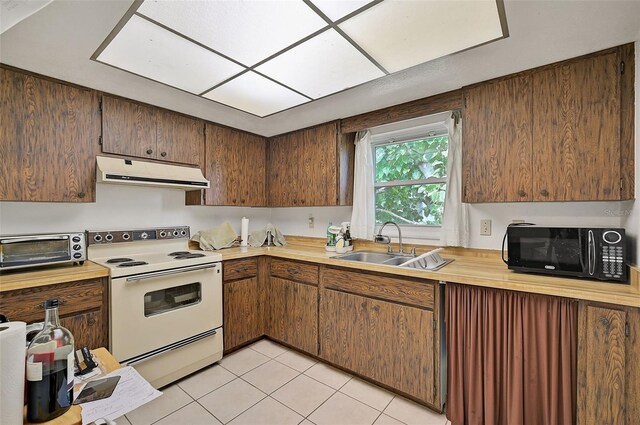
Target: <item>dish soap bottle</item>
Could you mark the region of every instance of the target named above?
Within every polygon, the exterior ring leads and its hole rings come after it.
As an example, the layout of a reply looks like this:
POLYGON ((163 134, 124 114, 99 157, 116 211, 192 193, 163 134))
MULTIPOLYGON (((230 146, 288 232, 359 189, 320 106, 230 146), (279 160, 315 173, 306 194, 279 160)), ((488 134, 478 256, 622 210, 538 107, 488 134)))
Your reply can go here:
POLYGON ((330 230, 332 226, 332 222, 329 222, 329 224, 327 228, 327 239, 326 246, 334 246, 335 244, 334 240, 334 236, 332 232, 330 230))
POLYGON ((55 299, 45 301, 45 318, 43 330, 37 334, 31 342, 27 350, 26 374, 27 378, 27 418, 29 422, 46 422, 63 414, 71 407, 73 400, 74 368, 74 339, 70 331, 60 325, 58 310, 59 301, 55 299))

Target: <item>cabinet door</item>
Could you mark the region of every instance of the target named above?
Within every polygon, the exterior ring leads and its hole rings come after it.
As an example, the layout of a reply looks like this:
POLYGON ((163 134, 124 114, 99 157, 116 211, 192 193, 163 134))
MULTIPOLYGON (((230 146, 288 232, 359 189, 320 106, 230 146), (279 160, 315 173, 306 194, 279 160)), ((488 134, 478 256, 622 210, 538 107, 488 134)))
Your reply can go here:
POLYGON ((331 123, 303 130, 297 135, 302 139, 297 142, 302 144, 302 148, 298 155, 299 173, 297 181, 299 185, 298 194, 298 206, 329 206, 337 204, 339 167, 338 162, 338 135, 337 122, 331 123))
POLYGON ((103 347, 108 347, 108 339, 107 334, 103 331, 106 327, 102 320, 102 311, 96 310, 61 318, 61 325, 69 330, 74 337, 75 348, 78 349, 85 347, 92 349, 103 347))
POLYGON ((533 73, 533 166, 534 174, 533 199, 537 201, 560 201, 613 200, 620 199, 620 113, 619 64, 617 52, 606 54, 565 63, 538 71, 533 73))
POLYGON ((157 159, 174 162, 201 166, 201 164, 204 160, 205 142, 204 133, 204 122, 175 113, 163 110, 157 110, 157 159))
POLYGON ((102 150, 107 153, 151 159, 156 159, 156 111, 153 107, 104 95, 102 99, 102 150))
POLYGON ((266 204, 266 142, 264 138, 252 134, 223 127, 207 124, 206 129, 206 164, 205 173, 211 181, 211 188, 205 191, 206 205, 257 206, 262 206, 266 204))
POLYGON ((261 330, 262 318, 259 314, 259 291, 257 277, 227 282, 223 284, 224 292, 224 306, 223 310, 224 314, 224 346, 225 350, 230 350, 236 347, 261 336, 262 334, 261 330))
POLYGON ((302 145, 302 139, 296 136, 296 132, 274 137, 269 140, 269 148, 268 161, 269 165, 268 174, 268 189, 269 205, 275 207, 298 206, 299 192, 301 186, 306 183, 298 179, 299 174, 298 170, 302 168, 302 164, 304 155, 302 145))
POLYGON ((436 363, 433 326, 434 314, 430 311, 331 290, 322 290, 320 309, 320 339, 321 355, 324 359, 382 383, 430 404, 434 404, 435 388, 434 368, 436 363))
POLYGON ((579 309, 577 393, 577 424, 629 424, 636 423, 640 409, 640 400, 637 395, 640 390, 640 355, 638 326, 640 325, 640 310, 636 308, 628 308, 613 306, 592 305, 587 302, 581 302, 579 309))
POLYGON ((268 313, 268 332, 269 336, 314 355, 318 355, 318 318, 317 303, 318 290, 316 286, 303 284, 279 278, 271 277, 268 292, 269 305, 267 309, 268 313))
POLYGON ((0 69, 0 201, 80 202, 95 202, 95 157, 99 152, 100 119, 97 93, 91 90, 74 87, 6 69, 0 69))
POLYGON ((465 202, 503 202, 530 201, 532 197, 532 137, 531 114, 532 96, 531 79, 529 75, 523 75, 491 83, 486 83, 465 90, 464 128, 462 133, 463 141, 463 198, 465 202))

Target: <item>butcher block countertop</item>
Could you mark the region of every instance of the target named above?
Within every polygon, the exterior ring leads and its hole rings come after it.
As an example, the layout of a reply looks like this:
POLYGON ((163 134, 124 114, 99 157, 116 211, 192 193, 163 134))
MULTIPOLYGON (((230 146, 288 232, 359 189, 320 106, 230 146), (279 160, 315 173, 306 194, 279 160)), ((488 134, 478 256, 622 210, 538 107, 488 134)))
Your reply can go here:
MULTIPOLYGON (((325 265, 418 278, 542 294, 636 307, 640 307, 640 271, 636 266, 630 269, 630 284, 603 283, 598 281, 517 273, 509 271, 501 259, 498 251, 456 248, 445 248, 442 257, 455 260, 438 271, 427 271, 401 267, 335 259, 330 257, 336 256, 336 252, 327 252, 322 244, 323 239, 287 236, 288 245, 284 247, 230 248, 218 251, 225 260, 229 260, 261 256, 311 262, 325 265)), ((11 272, 0 273, 0 292, 80 280, 106 277, 109 273, 108 269, 87 260, 82 266, 67 265, 31 271, 11 272)), ((386 247, 366 241, 356 242, 355 251, 385 251, 386 247)), ((417 246, 418 254, 434 248, 430 246, 417 246)), ((197 244, 191 247, 197 250, 197 244)), ((397 252, 397 244, 393 248, 397 252)))
MULTIPOLYGON (((630 268, 631 284, 604 283, 599 281, 518 273, 508 270, 506 265, 501 260, 499 251, 453 248, 447 248, 441 253, 443 258, 455 260, 437 271, 429 271, 330 258, 339 254, 328 252, 322 247, 314 246, 306 240, 312 238, 297 238, 287 237, 289 243, 286 247, 230 248, 217 251, 223 255, 223 261, 265 255, 272 257, 317 263, 329 266, 334 266, 418 278, 449 282, 565 297, 636 307, 640 307, 640 270, 634 267, 630 268)), ((365 242, 354 246, 355 251, 386 251, 385 246, 365 242)), ((418 247, 418 255, 435 247, 418 247)))
POLYGON ((30 270, 25 270, 5 271, 0 274, 0 292, 22 289, 81 280, 85 280, 106 277, 110 274, 108 269, 90 261, 85 261, 83 265, 74 265, 68 264, 46 267, 42 267, 30 270))

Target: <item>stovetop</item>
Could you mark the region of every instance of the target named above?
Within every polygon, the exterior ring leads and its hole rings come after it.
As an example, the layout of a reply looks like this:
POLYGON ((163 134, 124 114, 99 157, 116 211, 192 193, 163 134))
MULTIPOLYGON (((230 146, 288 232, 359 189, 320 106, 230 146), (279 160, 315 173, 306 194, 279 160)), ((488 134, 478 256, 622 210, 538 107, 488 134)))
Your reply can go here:
POLYGON ((188 238, 177 238, 169 240, 132 240, 107 243, 93 244, 88 247, 88 259, 109 269, 112 278, 173 269, 222 261, 221 254, 213 252, 192 250, 188 249, 188 238))

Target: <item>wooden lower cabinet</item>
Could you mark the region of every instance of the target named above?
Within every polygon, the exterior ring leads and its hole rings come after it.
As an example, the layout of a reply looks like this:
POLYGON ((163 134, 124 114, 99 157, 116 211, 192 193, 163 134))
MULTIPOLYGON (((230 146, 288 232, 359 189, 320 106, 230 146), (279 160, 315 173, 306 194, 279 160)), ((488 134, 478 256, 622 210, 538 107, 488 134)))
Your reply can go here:
POLYGON ((225 351, 229 351, 250 341, 257 339, 263 335, 262 317, 259 313, 259 298, 260 294, 257 276, 249 278, 232 281, 224 282, 223 286, 224 308, 223 306, 224 328, 224 347, 225 351))
POLYGON ((428 310, 323 288, 320 293, 320 356, 328 361, 386 385, 431 405, 435 405, 436 381, 435 367, 439 363, 433 354, 435 350, 434 333, 434 313, 428 310))
POLYGON ((577 423, 586 425, 590 424, 629 425, 637 423, 640 411, 640 309, 602 304, 593 302, 580 301, 578 313, 578 363, 577 386, 577 423))
POLYGON ((318 286, 300 283, 271 276, 267 291, 268 307, 266 307, 267 317, 267 335, 274 339, 285 343, 313 355, 318 355, 318 286))
POLYGON ((85 346, 91 349, 102 347, 109 348, 108 299, 108 278, 76 281, 3 292, 0 297, 0 313, 6 316, 10 321, 23 321, 29 323, 43 322, 45 316, 44 303, 47 299, 57 298, 60 304, 59 309, 59 315, 62 326, 68 328, 74 337, 76 350, 85 346))

